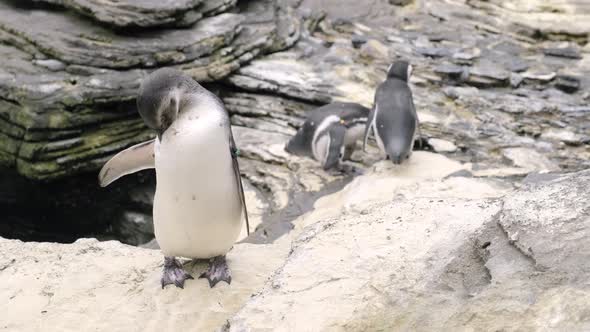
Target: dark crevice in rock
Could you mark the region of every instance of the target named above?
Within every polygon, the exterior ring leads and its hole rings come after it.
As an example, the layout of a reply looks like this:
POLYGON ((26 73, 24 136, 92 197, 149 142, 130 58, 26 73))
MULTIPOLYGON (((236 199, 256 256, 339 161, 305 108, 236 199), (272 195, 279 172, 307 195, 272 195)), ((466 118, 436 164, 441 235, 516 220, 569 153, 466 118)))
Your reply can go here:
POLYGON ((139 193, 130 197, 129 193, 145 186, 155 187, 155 179, 153 171, 145 171, 120 179, 117 186, 105 188, 100 187, 95 173, 88 173, 49 183, 41 183, 23 178, 13 171, 3 170, 0 174, 0 208, 3 212, 3 219, 0 225, 0 236, 25 241, 71 243, 80 238, 95 237, 101 240, 118 239, 125 243, 136 245, 140 243, 129 242, 133 238, 121 235, 121 225, 116 224, 117 220, 121 220, 124 214, 133 211, 151 216, 151 205, 145 206, 138 197, 139 193))
POLYGON ((291 191, 289 194, 289 199, 286 207, 278 211, 274 211, 263 216, 263 220, 254 233, 242 241, 246 243, 255 243, 260 244, 271 243, 294 228, 292 221, 309 211, 313 210, 314 203, 320 198, 326 195, 336 192, 340 190, 354 178, 347 177, 324 185, 320 191, 313 192, 297 191, 291 191))
MULTIPOLYGON (((15 106, 21 106, 19 102, 16 100, 9 98, 8 98, 4 96, 0 96, 0 101, 3 101, 11 104, 15 106)), ((0 113, 0 117, 2 114, 3 113, 0 113)))

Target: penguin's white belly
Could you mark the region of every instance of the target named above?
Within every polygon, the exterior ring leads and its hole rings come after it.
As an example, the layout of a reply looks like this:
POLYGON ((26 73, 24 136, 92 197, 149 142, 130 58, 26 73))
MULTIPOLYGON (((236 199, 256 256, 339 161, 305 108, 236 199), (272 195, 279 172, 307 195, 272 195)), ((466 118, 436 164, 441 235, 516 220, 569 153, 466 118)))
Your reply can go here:
POLYGON ((227 128, 222 127, 222 118, 207 116, 180 124, 178 120, 165 133, 162 142, 155 144, 155 160, 157 183, 154 205, 154 224, 156 239, 165 256, 179 256, 191 258, 208 258, 225 254, 230 250, 240 233, 242 208, 230 153, 227 128))

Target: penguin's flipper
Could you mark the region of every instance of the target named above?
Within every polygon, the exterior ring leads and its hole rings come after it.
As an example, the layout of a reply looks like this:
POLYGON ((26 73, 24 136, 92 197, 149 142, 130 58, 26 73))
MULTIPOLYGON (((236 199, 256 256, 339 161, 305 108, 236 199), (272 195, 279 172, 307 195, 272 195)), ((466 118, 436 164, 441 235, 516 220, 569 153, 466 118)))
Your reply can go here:
POLYGON ((346 131, 346 127, 342 125, 332 125, 329 131, 329 139, 328 154, 325 161, 323 167, 325 171, 332 168, 338 166, 341 156, 342 149, 344 146, 344 139, 346 131))
POLYGON ((368 138, 370 134, 370 132, 375 121, 377 104, 375 103, 373 107, 370 111, 366 124, 365 132, 364 136, 363 145, 363 151, 366 152, 366 146, 368 138))
POLYGON ((121 177, 141 170, 153 168, 155 167, 154 149, 155 139, 138 144, 120 152, 113 157, 104 165, 99 174, 99 183, 101 187, 105 187, 121 177))
POLYGON ((238 159, 239 151, 236 146, 231 129, 230 127, 230 153, 232 158, 234 173, 237 183, 240 198, 242 204, 244 217, 246 222, 247 232, 248 236, 250 234, 250 230, 248 214, 246 204, 242 181, 240 172, 239 168, 238 159))

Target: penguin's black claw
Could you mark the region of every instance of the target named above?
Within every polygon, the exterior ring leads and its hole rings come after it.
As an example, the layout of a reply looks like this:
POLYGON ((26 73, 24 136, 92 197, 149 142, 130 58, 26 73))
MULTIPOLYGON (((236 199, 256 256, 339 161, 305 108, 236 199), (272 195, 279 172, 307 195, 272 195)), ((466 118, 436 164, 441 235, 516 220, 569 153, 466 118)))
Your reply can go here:
POLYGON ((217 256, 210 261, 209 265, 208 270, 200 275, 199 278, 206 278, 209 282, 210 287, 213 288, 218 282, 223 281, 228 282, 226 283, 231 284, 231 272, 228 267, 225 256, 217 256))
POLYGON ((162 290, 166 285, 173 284, 177 287, 183 289, 185 280, 194 278, 184 270, 182 264, 177 260, 173 257, 165 257, 164 270, 161 280, 162 290))

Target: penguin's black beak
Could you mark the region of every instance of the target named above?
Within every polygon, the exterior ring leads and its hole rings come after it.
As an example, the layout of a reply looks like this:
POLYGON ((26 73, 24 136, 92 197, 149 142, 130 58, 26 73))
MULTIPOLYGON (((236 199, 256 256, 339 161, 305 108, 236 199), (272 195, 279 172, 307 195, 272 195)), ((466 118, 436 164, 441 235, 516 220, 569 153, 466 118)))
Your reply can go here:
POLYGON ((400 165, 402 163, 403 159, 401 156, 392 156, 391 159, 393 163, 393 164, 398 165, 400 165))
POLYGON ((301 141, 302 140, 299 133, 296 134, 296 135, 291 138, 284 148, 285 151, 293 155, 296 155, 301 156, 305 155, 305 150, 301 141))

